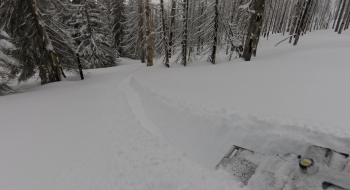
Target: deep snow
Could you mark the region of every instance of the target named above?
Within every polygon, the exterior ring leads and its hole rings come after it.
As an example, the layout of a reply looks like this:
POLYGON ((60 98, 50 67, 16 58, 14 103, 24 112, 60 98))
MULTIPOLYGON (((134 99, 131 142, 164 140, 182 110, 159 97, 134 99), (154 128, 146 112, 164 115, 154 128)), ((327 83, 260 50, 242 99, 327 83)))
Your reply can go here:
POLYGON ((346 153, 350 153, 350 97, 350 66, 347 61, 347 57, 350 35, 346 33, 339 35, 330 31, 318 31, 306 35, 300 39, 298 46, 294 47, 287 43, 273 47, 284 36, 272 35, 269 41, 262 39, 258 51, 258 57, 249 62, 238 60, 225 63, 225 57, 221 56, 218 65, 210 65, 204 59, 190 64, 185 68, 180 65, 171 65, 170 70, 159 64, 148 69, 137 61, 122 59, 122 65, 113 68, 90 70, 85 73, 86 80, 80 81, 78 76, 70 76, 65 81, 41 86, 34 80, 16 87, 25 93, 0 97, 0 189, 149 189, 241 189, 240 184, 231 176, 223 171, 211 171, 233 144, 267 154, 276 154, 289 152, 302 153, 308 145, 313 144, 328 147, 346 153))
MULTIPOLYGON (((162 138, 154 135, 145 130, 141 125, 145 123, 143 118, 139 117, 141 109, 134 115, 123 92, 129 93, 127 77, 136 70, 143 68, 141 64, 130 64, 107 69, 92 70, 85 74, 86 80, 80 82, 78 76, 70 76, 66 81, 42 86, 32 85, 25 85, 25 93, 0 97, 0 114, 1 118, 0 137, 0 190, 17 190, 21 189, 36 190, 58 189, 62 190, 113 189, 123 190, 138 189, 160 190, 197 189, 225 189, 229 190, 240 189, 239 185, 230 175, 223 171, 212 171, 187 158, 181 150, 175 148, 162 138)), ((124 60, 124 63, 133 63, 133 61, 124 60)))
POLYGON ((171 142, 186 152, 189 157, 197 161, 207 168, 214 168, 223 156, 233 144, 267 154, 295 153, 300 154, 304 152, 308 145, 317 145, 348 153, 350 152, 350 89, 349 85, 350 77, 350 67, 347 56, 350 39, 349 32, 339 35, 330 30, 328 31, 317 31, 304 35, 297 47, 285 42, 276 47, 274 46, 285 37, 281 35, 272 35, 268 41, 262 37, 258 52, 258 57, 249 62, 238 60, 231 62, 225 62, 225 56, 220 57, 221 64, 212 65, 204 60, 193 63, 185 68, 180 65, 172 65, 171 70, 160 65, 156 68, 147 68, 135 73, 132 80, 132 86, 137 89, 144 101, 144 106, 151 118, 171 142))

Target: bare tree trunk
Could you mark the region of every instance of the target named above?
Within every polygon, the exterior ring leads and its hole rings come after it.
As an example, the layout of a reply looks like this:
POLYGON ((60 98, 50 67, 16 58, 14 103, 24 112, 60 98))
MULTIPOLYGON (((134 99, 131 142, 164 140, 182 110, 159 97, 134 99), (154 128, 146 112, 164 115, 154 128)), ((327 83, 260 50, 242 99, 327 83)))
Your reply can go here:
POLYGON ((272 28, 272 34, 275 33, 276 35, 276 25, 277 27, 280 12, 282 11, 281 4, 283 4, 284 1, 283 0, 279 0, 277 6, 276 4, 277 11, 276 9, 276 14, 274 20, 272 28))
POLYGON ((215 4, 214 8, 215 12, 214 23, 213 42, 212 52, 210 58, 210 62, 211 60, 212 64, 215 64, 216 62, 216 56, 218 40, 218 35, 219 19, 219 12, 218 8, 219 0, 215 0, 215 4))
POLYGON ((306 24, 305 23, 304 31, 302 32, 306 33, 309 30, 311 30, 313 23, 317 7, 317 1, 314 1, 312 5, 311 4, 311 9, 309 17, 306 24))
POLYGON ((342 34, 341 33, 344 27, 345 23, 349 18, 350 4, 350 3, 348 3, 346 11, 343 19, 342 20, 341 26, 340 27, 338 31, 338 34, 342 34))
POLYGON ((344 0, 339 0, 339 4, 336 12, 336 15, 335 15, 333 24, 332 29, 334 29, 336 21, 337 21, 337 19, 342 3, 342 1, 346 1, 344 0))
POLYGON ((146 10, 146 26, 147 44, 147 66, 153 66, 153 56, 154 52, 153 47, 152 28, 152 22, 151 11, 149 3, 150 0, 146 0, 145 8, 146 10))
POLYGON ((141 2, 139 2, 138 13, 139 11, 139 16, 140 16, 138 25, 139 27, 139 39, 141 40, 140 45, 140 55, 141 63, 145 63, 145 58, 144 41, 144 25, 143 10, 143 6, 141 2))
POLYGON ((83 71, 82 70, 82 66, 80 60, 79 54, 78 53, 76 54, 78 63, 79 73, 82 81, 83 79, 84 81, 83 71))
POLYGON ((50 82, 59 81, 61 81, 61 72, 59 62, 57 57, 53 50, 52 43, 50 38, 47 33, 46 28, 42 23, 43 23, 42 17, 38 8, 35 0, 26 0, 29 8, 34 18, 37 30, 40 37, 43 40, 43 44, 44 48, 47 52, 50 62, 52 69, 53 78, 50 77, 50 82))
POLYGON ((173 46, 174 43, 173 42, 175 26, 175 17, 176 1, 174 0, 172 0, 171 3, 170 22, 170 28, 169 45, 169 59, 172 56, 173 46))
POLYGON ((349 17, 346 21, 346 24, 344 30, 348 29, 350 22, 350 14, 349 17))
POLYGON ((296 29, 298 26, 298 24, 302 16, 302 9, 303 1, 305 0, 298 0, 295 11, 295 14, 292 25, 291 24, 290 36, 291 34, 289 41, 289 43, 291 43, 293 38, 293 34, 295 38, 295 33, 296 29))
POLYGON ((293 2, 291 2, 291 5, 292 7, 290 11, 290 14, 287 28, 287 32, 289 32, 289 36, 290 35, 294 34, 292 32, 292 30, 295 24, 296 17, 298 4, 294 5, 293 6, 293 2))
POLYGON ((283 11, 279 26, 278 27, 278 31, 276 32, 281 33, 284 25, 285 18, 287 11, 288 5, 288 1, 283 8, 282 13, 283 11))
POLYGON ((275 6, 276 7, 278 2, 275 2, 274 5, 276 5, 272 7, 271 10, 272 13, 271 18, 268 19, 270 19, 270 23, 267 29, 267 36, 266 34, 267 39, 268 39, 270 31, 274 21, 275 17, 275 6))
MULTIPOLYGON (((202 2, 198 5, 200 6, 199 9, 200 11, 199 16, 201 16, 201 18, 199 20, 199 26, 201 26, 203 22, 203 18, 202 16, 204 15, 202 15, 204 11, 204 2, 202 2)), ((197 40, 197 54, 200 54, 201 48, 201 37, 202 36, 198 35, 197 40)), ((198 27, 198 29, 197 33, 200 33, 201 29, 201 27, 198 27)))
POLYGON ((346 0, 343 0, 343 4, 340 12, 339 15, 337 22, 336 29, 335 27, 335 32, 339 32, 338 31, 340 24, 341 21, 343 16, 344 11, 346 4, 346 0))
POLYGON ((161 17, 163 30, 163 39, 165 55, 165 61, 164 59, 165 63, 164 61, 165 66, 169 67, 169 55, 168 40, 168 36, 166 30, 165 19, 164 4, 163 0, 160 0, 161 13, 161 17))
POLYGON ((312 1, 313 0, 307 0, 302 17, 299 22, 296 29, 296 33, 295 40, 293 45, 296 46, 298 42, 300 35, 300 34, 303 29, 304 23, 306 19, 306 17, 308 13, 309 8, 312 1))
POLYGON ((254 8, 254 12, 251 17, 250 19, 250 23, 248 29, 247 35, 244 48, 243 57, 246 61, 250 61, 251 59, 252 54, 254 50, 254 46, 255 48, 257 43, 258 45, 259 38, 261 27, 262 21, 262 17, 264 10, 264 8, 265 0, 256 0, 255 3, 254 8))
POLYGON ((193 35, 192 33, 193 29, 194 25, 193 27, 194 22, 193 21, 194 17, 195 5, 195 1, 193 1, 191 5, 191 6, 188 7, 188 12, 189 10, 188 16, 189 14, 188 19, 188 21, 187 22, 192 24, 188 24, 188 62, 189 62, 191 57, 191 53, 193 53, 194 52, 193 43, 194 40, 192 36, 193 35))
POLYGON ((188 41, 188 24, 189 6, 189 0, 183 0, 183 4, 185 13, 183 15, 183 30, 182 51, 182 64, 185 66, 187 66, 187 59, 188 41))

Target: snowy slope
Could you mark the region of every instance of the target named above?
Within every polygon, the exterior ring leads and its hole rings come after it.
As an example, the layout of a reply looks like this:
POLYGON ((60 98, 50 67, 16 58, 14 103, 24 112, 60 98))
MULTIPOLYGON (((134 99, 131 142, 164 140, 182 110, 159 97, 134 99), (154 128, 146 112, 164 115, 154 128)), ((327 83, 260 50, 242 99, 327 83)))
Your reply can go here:
POLYGON ((152 190, 191 189, 242 189, 232 176, 222 171, 211 171, 233 144, 268 154, 274 154, 292 152, 297 154, 303 152, 308 145, 314 144, 331 148, 344 152, 350 153, 350 116, 350 89, 348 84, 350 80, 350 66, 347 62, 347 54, 350 43, 350 35, 345 33, 341 35, 328 31, 318 31, 306 35, 300 41, 298 46, 294 47, 287 43, 273 46, 284 37, 277 35, 270 36, 269 42, 263 39, 256 58, 249 62, 238 60, 229 63, 221 56, 219 65, 211 65, 203 60, 192 63, 186 68, 174 64, 170 70, 159 64, 148 69, 137 61, 122 59, 123 65, 113 68, 89 70, 84 81, 80 81, 78 76, 70 76, 65 81, 41 86, 34 80, 16 87, 25 93, 0 97, 0 189, 8 190, 29 189, 37 190, 46 189, 148 189, 152 190))
POLYGON ((298 154, 302 153, 308 145, 313 144, 328 147, 344 152, 350 152, 350 86, 350 66, 348 60, 348 55, 350 43, 350 33, 339 35, 331 31, 317 31, 304 35, 296 48, 287 42, 275 47, 278 42, 286 37, 279 35, 271 35, 269 41, 262 39, 258 51, 258 57, 249 62, 238 60, 231 62, 225 62, 225 57, 220 58, 221 63, 213 66, 204 61, 195 62, 184 68, 180 65, 172 65, 171 70, 160 65, 156 68, 148 68, 133 74, 132 85, 140 93, 144 100, 144 105, 152 119, 170 141, 186 152, 189 157, 197 161, 206 167, 213 168, 230 147, 234 144, 267 154, 273 154, 293 152, 298 154))
MULTIPOLYGON (((142 118, 142 107, 131 110, 124 93, 131 93, 128 81, 128 76, 135 71, 141 69, 142 65, 130 64, 107 69, 90 70, 86 75, 86 80, 80 82, 77 76, 71 76, 63 82, 39 86, 35 83, 18 87, 26 93, 0 97, 0 115, 1 119, 0 132, 0 190, 18 190, 22 189, 35 190, 59 189, 64 190, 110 189, 127 190, 135 189, 150 190, 209 189, 241 189, 228 173, 221 171, 211 171, 188 159, 182 151, 173 147, 157 133, 155 127, 152 135, 147 129, 152 124, 147 123, 147 118, 142 118)), ((133 62, 124 59, 124 64, 133 62)))

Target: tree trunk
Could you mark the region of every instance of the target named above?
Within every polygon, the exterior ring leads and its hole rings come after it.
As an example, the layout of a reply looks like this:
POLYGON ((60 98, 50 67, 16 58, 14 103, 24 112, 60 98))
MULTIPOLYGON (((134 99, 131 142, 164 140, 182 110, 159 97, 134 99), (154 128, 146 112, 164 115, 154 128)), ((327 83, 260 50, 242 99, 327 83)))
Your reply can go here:
POLYGON ((250 61, 251 59, 252 54, 254 50, 254 47, 258 44, 260 32, 261 28, 262 20, 264 9, 265 0, 257 0, 255 1, 254 10, 255 11, 252 15, 250 19, 250 23, 248 28, 247 35, 244 48, 243 57, 246 61, 250 61))
POLYGON ((60 67, 57 56, 56 55, 53 49, 51 40, 47 33, 46 28, 42 19, 42 17, 38 8, 35 0, 26 0, 29 8, 34 18, 38 34, 43 41, 43 45, 48 55, 50 62, 52 68, 51 69, 52 74, 50 78, 50 82, 59 81, 61 81, 61 72, 60 67))
POLYGON ((176 1, 174 0, 172 0, 171 10, 170 15, 171 19, 170 17, 170 28, 169 45, 169 57, 171 57, 173 52, 172 53, 173 49, 173 44, 174 44, 173 42, 175 26, 175 17, 176 1))
MULTIPOLYGON (((89 9, 87 0, 85 0, 85 6, 84 11, 87 22, 87 26, 90 36, 90 37, 94 42, 94 44, 96 40, 95 39, 94 34, 93 36, 93 31, 91 23, 91 21, 89 13, 89 9)), ((94 63, 95 61, 96 56, 97 58, 96 52, 97 51, 92 51, 92 52, 94 59, 94 63)), ((91 50, 94 49, 92 48, 93 44, 91 42, 91 50)))
POLYGON ((291 43, 293 38, 292 34, 293 35, 295 36, 295 31, 298 25, 297 23, 299 23, 298 20, 299 19, 301 18, 302 10, 301 12, 303 1, 304 0, 298 0, 297 4, 295 8, 295 14, 290 30, 290 36, 291 34, 289 41, 289 43, 291 43))
POLYGON ((166 33, 165 19, 164 4, 163 0, 160 0, 161 12, 161 16, 163 31, 163 40, 165 52, 165 58, 164 62, 165 66, 169 67, 169 55, 168 40, 167 31, 166 33))
POLYGON ((350 22, 350 14, 349 17, 346 22, 346 24, 344 30, 348 29, 350 22))
POLYGON ((77 58, 79 73, 82 81, 83 79, 84 81, 84 74, 83 76, 82 66, 80 60, 79 54, 78 53, 76 54, 77 58))
POLYGON ((141 40, 140 43, 140 55, 141 63, 145 63, 145 58, 144 41, 144 25, 143 10, 143 6, 141 2, 139 2, 138 10, 139 14, 139 21, 138 25, 139 29, 139 39, 141 40))
POLYGON ((211 63, 214 64, 216 63, 216 56, 218 40, 218 35, 219 19, 219 12, 218 8, 219 0, 215 0, 215 4, 214 8, 215 12, 214 23, 213 42, 212 52, 210 58, 211 63))
POLYGON ((182 37, 183 35, 182 46, 182 64, 185 66, 187 66, 187 59, 188 41, 188 24, 189 6, 189 0, 183 0, 183 8, 184 12, 183 17, 183 32, 182 37))
MULTIPOLYGON (((203 22, 203 17, 202 17, 204 10, 204 2, 202 2, 198 5, 200 6, 199 9, 200 11, 199 16, 201 16, 201 18, 199 20, 199 26, 201 26, 203 22)), ((198 35, 197 40, 197 54, 199 55, 201 51, 201 37, 202 36, 198 35)), ((198 27, 197 33, 200 33, 201 31, 201 27, 198 27)))
POLYGON ((339 15, 337 22, 336 29, 335 27, 335 32, 339 32, 338 31, 340 25, 341 19, 342 21, 343 14, 346 4, 346 0, 343 0, 343 4, 340 12, 339 15))
POLYGON ((296 46, 297 44, 302 30, 306 19, 306 17, 308 13, 309 8, 312 1, 313 0, 307 0, 304 10, 303 15, 302 13, 302 18, 300 19, 298 24, 296 30, 295 40, 293 45, 296 46))
POLYGON ((340 27, 338 31, 338 34, 342 34, 341 33, 343 29, 345 24, 349 18, 350 4, 350 3, 348 3, 346 11, 343 19, 342 20, 341 26, 340 27))
POLYGON ((146 10, 146 26, 147 44, 147 66, 153 66, 153 56, 154 52, 153 47, 152 28, 152 22, 151 11, 149 3, 150 0, 146 0, 145 8, 146 10))
POLYGON ((336 21, 337 21, 337 19, 342 3, 342 1, 346 1, 344 0, 339 0, 339 4, 337 10, 336 11, 336 15, 335 15, 333 24, 332 29, 334 29, 336 21))

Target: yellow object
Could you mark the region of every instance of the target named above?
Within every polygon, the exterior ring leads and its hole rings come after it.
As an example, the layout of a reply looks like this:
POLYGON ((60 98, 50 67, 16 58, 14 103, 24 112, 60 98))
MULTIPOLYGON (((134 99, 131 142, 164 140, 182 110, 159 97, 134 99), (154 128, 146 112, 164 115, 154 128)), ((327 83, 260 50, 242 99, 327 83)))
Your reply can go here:
POLYGON ((300 164, 303 166, 307 167, 311 165, 312 164, 312 160, 306 158, 302 158, 304 159, 301 159, 300 164))

